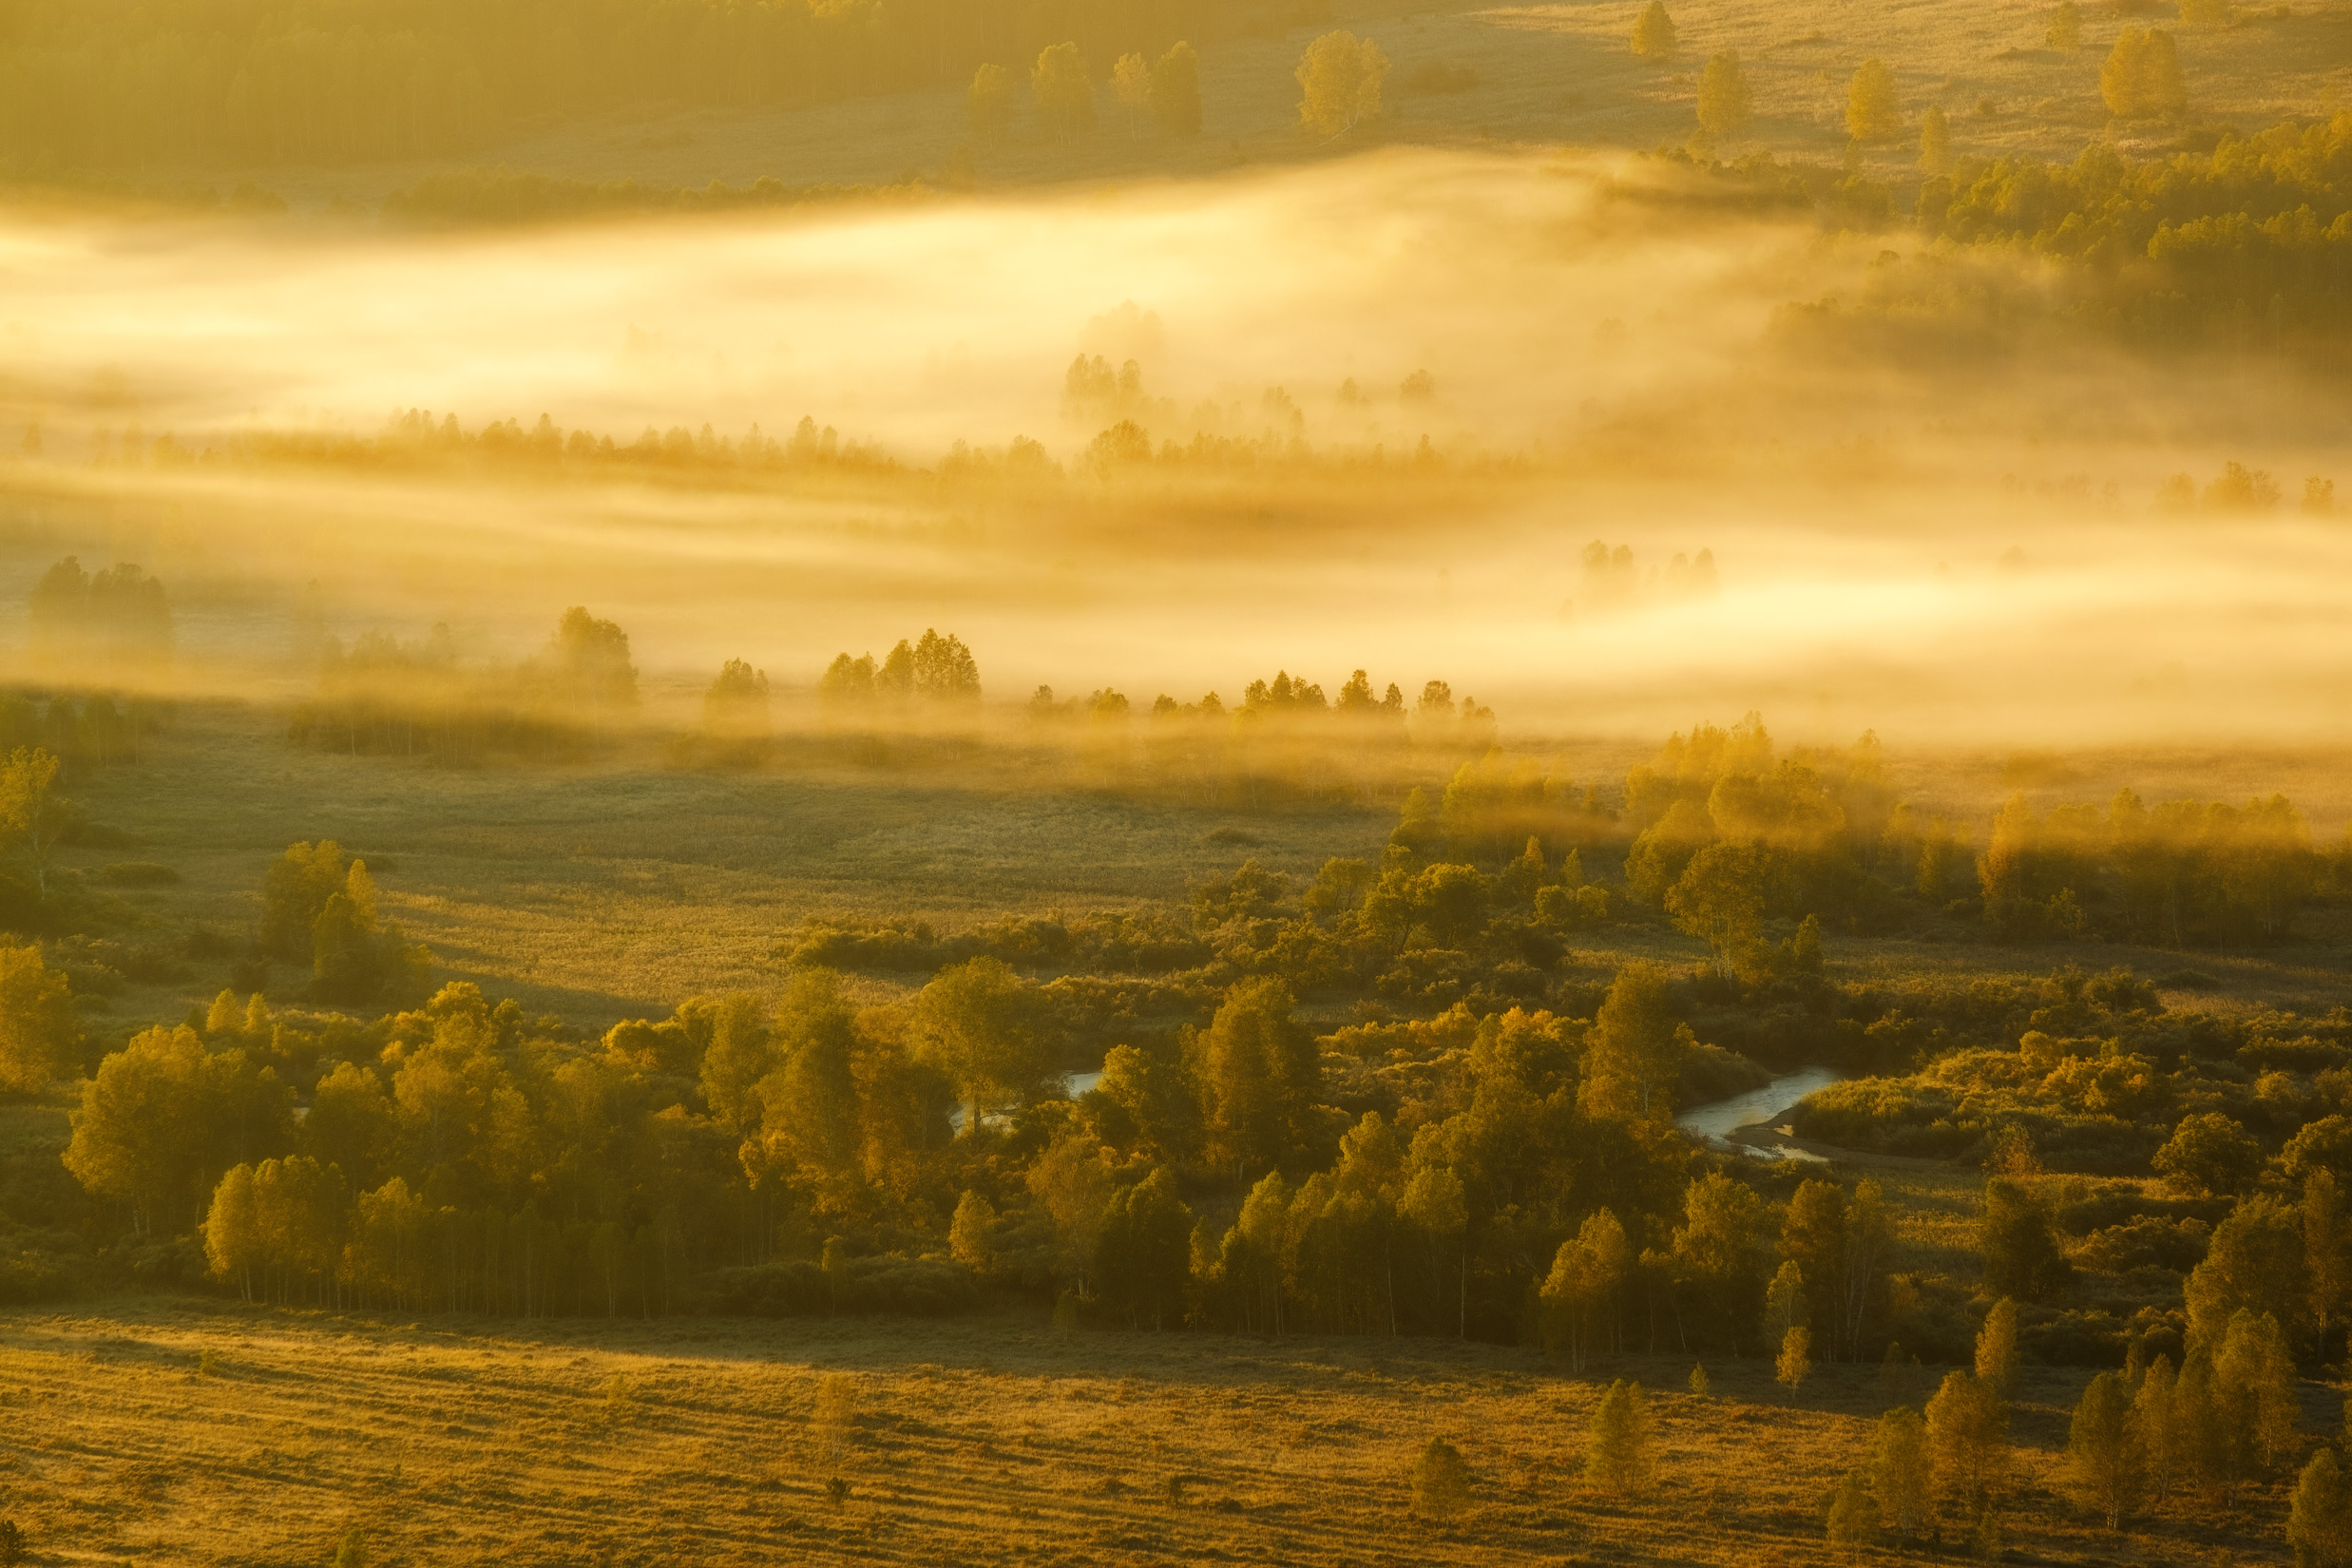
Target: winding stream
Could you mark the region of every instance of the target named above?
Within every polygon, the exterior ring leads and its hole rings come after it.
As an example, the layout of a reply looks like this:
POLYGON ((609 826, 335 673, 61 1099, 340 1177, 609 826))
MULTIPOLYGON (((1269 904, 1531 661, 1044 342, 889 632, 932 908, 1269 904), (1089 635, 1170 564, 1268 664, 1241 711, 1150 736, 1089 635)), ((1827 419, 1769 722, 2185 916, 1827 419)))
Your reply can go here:
POLYGON ((1755 1158, 1820 1161, 1824 1157, 1788 1146, 1761 1146, 1736 1141, 1730 1136, 1740 1128, 1773 1124, 1809 1094, 1840 1080, 1844 1075, 1832 1068, 1815 1065, 1774 1078, 1765 1085, 1737 1096, 1687 1108, 1675 1117, 1676 1125, 1711 1147, 1727 1150, 1735 1149, 1755 1158))

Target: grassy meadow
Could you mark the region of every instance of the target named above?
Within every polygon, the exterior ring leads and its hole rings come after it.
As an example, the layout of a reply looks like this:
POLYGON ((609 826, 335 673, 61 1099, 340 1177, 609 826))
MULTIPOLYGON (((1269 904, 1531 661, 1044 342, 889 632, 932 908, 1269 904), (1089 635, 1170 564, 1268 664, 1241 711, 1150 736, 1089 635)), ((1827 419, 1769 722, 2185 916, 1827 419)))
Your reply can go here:
MULTIPOLYGON (((1951 116, 1955 154, 2069 160, 2110 127, 2098 87, 2099 64, 2125 25, 2172 25, 2172 7, 2143 0, 2086 7, 2082 48, 2070 55, 2046 45, 2047 6, 1921 0, 1894 8, 1671 6, 1681 46, 1673 61, 1645 63, 1628 50, 1636 0, 1587 0, 1578 4, 1515 6, 1338 6, 1330 18, 1268 36, 1221 39, 1202 48, 1203 132, 1189 142, 1132 130, 1107 89, 1098 92, 1099 129, 1065 144, 1038 129, 1024 101, 1007 140, 972 149, 984 186, 1213 175, 1242 167, 1361 151, 1363 136, 1325 143, 1297 128, 1295 67, 1308 42, 1337 26, 1376 41, 1393 62, 1376 141, 1400 145, 1547 144, 1641 150, 1690 138, 1700 67, 1717 50, 1738 51, 1753 91, 1756 119, 1742 141, 1720 149, 1832 161, 1844 155, 1846 82, 1864 58, 1882 58, 1894 71, 1910 124, 1932 104, 1951 116)), ((962 86, 794 109, 751 111, 659 105, 526 134, 465 162, 596 181, 630 179, 671 188, 776 178, 790 184, 885 182, 938 171, 968 135, 962 86)), ((2284 8, 2245 6, 2227 30, 2181 35, 2192 123, 2247 130, 2352 101, 2352 11, 2307 1, 2284 8)), ((254 179, 299 206, 374 202, 438 165, 389 163, 345 167, 170 170, 193 180, 254 179)), ((1917 160, 1916 136, 1864 150, 1873 178, 1902 178, 1917 160)), ((2126 151, 2154 151, 2178 138, 2178 127, 2127 126, 2115 136, 2126 151)))
MULTIPOLYGON (((1278 1340, 1063 1331, 1013 1315, 954 1325, 390 1322, 189 1300, 128 1300, 94 1310, 0 1316, 0 1397, 18 1413, 4 1466, 10 1509, 51 1563, 323 1563, 348 1528, 365 1531, 375 1561, 449 1564, 789 1562, 1138 1565, 1216 1560, 1311 1564, 1492 1563, 1829 1564, 1818 1509, 1838 1476, 1864 1460, 1877 1413, 1906 1394, 1865 1367, 1823 1367, 1792 1396, 1759 1360, 1711 1365, 1709 1397, 1687 1394, 1688 1357, 1630 1354, 1578 1379, 1532 1351, 1420 1340, 1278 1340), (1618 1375, 1654 1389, 1658 1483, 1648 1499, 1597 1497, 1578 1479, 1584 1430, 1599 1393, 1618 1375), (1431 1434, 1455 1442, 1477 1477, 1471 1509, 1445 1526, 1408 1514, 1412 1457, 1431 1434)), ((2065 1421, 2084 1374, 2028 1367, 2016 1405, 2010 1561, 2222 1562, 2205 1527, 2163 1515, 2116 1537, 2075 1517, 2061 1491, 2065 1421)), ((2244 1499, 2227 1561, 2284 1562, 2283 1497, 2276 1486, 2244 1499)), ((2312 1389, 2305 1427, 2331 1428, 2335 1403, 2312 1389)))

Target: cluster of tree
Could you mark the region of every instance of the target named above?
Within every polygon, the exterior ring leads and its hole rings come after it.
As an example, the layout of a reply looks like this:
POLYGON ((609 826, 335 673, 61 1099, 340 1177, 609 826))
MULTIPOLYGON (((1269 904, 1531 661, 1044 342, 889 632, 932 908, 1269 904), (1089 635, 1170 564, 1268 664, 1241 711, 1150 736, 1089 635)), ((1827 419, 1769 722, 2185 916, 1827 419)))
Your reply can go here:
POLYGON ((139 762, 148 737, 161 730, 171 713, 169 704, 140 697, 52 690, 44 693, 0 692, 0 753, 30 748, 46 752, 70 774, 92 767, 139 762))
POLYGON ((37 665, 55 670, 70 670, 86 679, 90 671, 167 661, 172 652, 173 618, 163 583, 133 564, 119 564, 92 575, 71 555, 50 567, 32 588, 29 604, 29 651, 37 665))
POLYGON ((853 660, 845 652, 837 655, 817 681, 818 695, 830 717, 868 723, 879 713, 907 711, 909 704, 920 702, 934 711, 968 710, 979 703, 982 694, 977 660, 957 636, 927 629, 914 644, 902 639, 878 664, 870 653, 853 660))
POLYGON ((296 707, 288 729, 295 742, 342 753, 424 756, 445 766, 488 755, 567 758, 608 742, 638 707, 637 673, 625 630, 576 605, 564 612, 541 654, 509 667, 466 667, 445 624, 411 644, 380 632, 362 633, 347 650, 335 638, 326 640, 316 698, 296 707))
MULTIPOLYGON (((1118 56, 1108 80, 1131 139, 1140 139, 1146 124, 1155 124, 1168 136, 1196 136, 1201 123, 1198 56, 1189 42, 1177 41, 1153 61, 1137 51, 1118 56)), ((1097 126, 1095 85, 1079 44, 1066 41, 1042 49, 1030 72, 1030 91, 1040 133, 1063 143, 1097 126)), ((1001 141, 1011 129, 1016 99, 1012 73, 999 64, 981 64, 966 92, 966 117, 973 138, 984 143, 1001 141)))
POLYGON ((310 993, 317 1000, 340 1004, 395 1003, 420 996, 430 968, 430 955, 423 947, 408 944, 400 928, 380 919, 373 882, 364 862, 332 840, 295 844, 269 869, 263 884, 263 911, 256 944, 260 954, 310 970, 310 993))
POLYGON ((941 183, 912 178, 891 185, 788 185, 765 176, 736 189, 715 181, 702 187, 669 187, 646 184, 633 179, 601 182, 498 167, 435 172, 385 195, 381 211, 386 223, 409 227, 443 228, 521 224, 605 217, 786 209, 855 202, 908 202, 936 195, 941 183))
POLYGON ((1719 593, 1717 567, 1711 549, 1701 548, 1694 557, 1678 551, 1663 569, 1654 564, 1645 571, 1637 566, 1634 550, 1624 544, 1614 547, 1597 539, 1586 545, 1581 553, 1580 597, 1563 605, 1563 613, 1608 614, 1652 602, 1681 602, 1711 599, 1719 593))
POLYGON ((199 0, 160 11, 113 0, 91 4, 33 0, 15 9, 0 56, 0 163, 33 174, 196 160, 322 163, 460 155, 529 124, 602 113, 648 103, 707 107, 794 105, 963 82, 985 61, 1025 59, 1065 38, 1074 60, 1165 59, 1179 39, 1222 36, 1294 11, 1252 1, 1163 0, 1142 8, 1092 1, 1045 12, 1006 4, 814 5, 803 0, 598 0, 586 5, 514 0, 454 8, 421 0, 316 11, 261 11, 231 0, 199 0))

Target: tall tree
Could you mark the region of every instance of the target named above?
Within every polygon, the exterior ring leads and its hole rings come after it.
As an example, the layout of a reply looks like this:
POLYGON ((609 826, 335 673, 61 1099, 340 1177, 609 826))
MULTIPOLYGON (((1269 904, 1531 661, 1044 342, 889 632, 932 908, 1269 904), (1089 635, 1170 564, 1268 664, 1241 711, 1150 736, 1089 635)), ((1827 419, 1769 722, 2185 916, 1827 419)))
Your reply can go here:
POLYGON ((1887 1410, 1881 1418, 1876 1431, 1873 1461, 1873 1490, 1879 1503, 1881 1524, 1906 1541, 1923 1534, 1933 1514, 1934 1486, 1924 1423, 1919 1412, 1903 1407, 1887 1410))
POLYGON ((1382 90, 1389 61, 1376 44, 1341 29, 1316 37, 1304 53, 1294 74, 1301 89, 1299 115, 1301 125, 1315 135, 1329 140, 1380 117, 1382 90))
POLYGON ((1597 1405, 1588 1431, 1583 1473, 1587 1482, 1622 1498, 1640 1499, 1648 1495, 1654 1478, 1652 1418, 1639 1385, 1616 1379, 1597 1405))
POLYGON ((0 947, 0 1090, 15 1093, 35 1093, 74 1069, 80 1040, 80 1030, 67 976, 45 966, 38 947, 0 947))
POLYGON ((1845 120, 1848 134, 1857 142, 1884 141, 1899 133, 1902 127, 1900 105, 1892 73, 1879 59, 1865 59, 1850 80, 1845 120))
MULTIPOLYGON (((1009 129, 1013 105, 1013 84, 1011 73, 999 64, 982 64, 977 69, 966 94, 966 123, 976 141, 1000 141, 1009 129)), ((873 679, 870 656, 863 661, 863 670, 844 652, 826 673, 823 688, 826 696, 847 700, 861 693, 870 697, 873 679)))
POLYGON ((2069 1462, 2074 1486, 2084 1502, 2103 1517, 2109 1529, 2116 1531, 2140 1503, 2145 1485, 2146 1457, 2142 1435, 2132 1416, 2132 1396, 2123 1378, 2114 1372, 2100 1372, 2092 1379, 2075 1411, 2070 1427, 2069 1462))
POLYGON ((1676 47, 1676 31, 1662 0, 1647 0, 1636 20, 1632 36, 1632 52, 1642 59, 1660 60, 1671 58, 1676 47))
POLYGON ((1096 123, 1093 88, 1076 43, 1061 43, 1042 50, 1031 75, 1032 91, 1042 125, 1054 140, 1066 143, 1079 133, 1093 129, 1096 123))
POLYGON ((1712 141, 1730 138, 1745 128, 1753 117, 1750 89, 1736 51, 1721 51, 1711 57, 1702 73, 1697 102, 1696 117, 1702 134, 1712 141))
POLYGON ((1925 1422, 1935 1472, 1941 1485, 1959 1496, 1971 1518, 1982 1513, 1991 1492, 2005 1472, 2007 1454, 2007 1410, 1995 1389, 1964 1369, 1949 1373, 1926 1407, 1925 1422))
POLYGON ((982 956, 942 971, 915 997, 913 1029, 929 1060, 966 1094, 966 1136, 979 1136, 988 1116, 1008 1103, 1020 1103, 1040 1091, 1051 1071, 1058 1045, 1047 1010, 1036 988, 999 959, 982 956))
POLYGON ((1197 54, 1189 43, 1180 41, 1172 46, 1153 67, 1150 89, 1151 111, 1162 129, 1172 136, 1188 137, 1199 134, 1202 114, 1197 54))
POLYGON ((2017 1310, 2015 1300, 2003 1296, 1989 1310, 1976 1342, 1974 1362, 1976 1376, 1992 1387, 2000 1398, 2007 1399, 2015 1392, 2018 1367, 2017 1310))
POLYGON ((1322 1087, 1320 1062, 1311 1034, 1291 1020, 1291 995, 1281 982, 1271 978, 1239 982, 1229 989, 1202 1041, 1202 1082, 1212 1159, 1242 1178, 1285 1161, 1303 1149, 1310 1138, 1311 1111, 1322 1087))
POLYGON ((1675 1023, 1669 980, 1664 969, 1638 960, 1620 968, 1601 1004, 1586 1044, 1578 1100, 1585 1114, 1597 1119, 1668 1121, 1673 1116, 1682 1057, 1689 1041, 1675 1023))

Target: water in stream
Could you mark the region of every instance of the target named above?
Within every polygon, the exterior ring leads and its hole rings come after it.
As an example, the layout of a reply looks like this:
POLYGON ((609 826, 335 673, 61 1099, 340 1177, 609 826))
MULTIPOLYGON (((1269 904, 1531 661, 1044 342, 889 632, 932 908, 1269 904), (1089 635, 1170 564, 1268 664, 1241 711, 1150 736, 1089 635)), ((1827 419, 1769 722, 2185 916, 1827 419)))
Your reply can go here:
POLYGON ((1822 1157, 1794 1148, 1774 1147, 1763 1148, 1733 1142, 1729 1136, 1738 1127, 1774 1123, 1807 1096, 1845 1076, 1826 1066, 1808 1066, 1773 1079, 1765 1085, 1731 1098, 1687 1108, 1674 1119, 1678 1127, 1716 1148, 1737 1148, 1755 1158, 1818 1159, 1822 1157))

